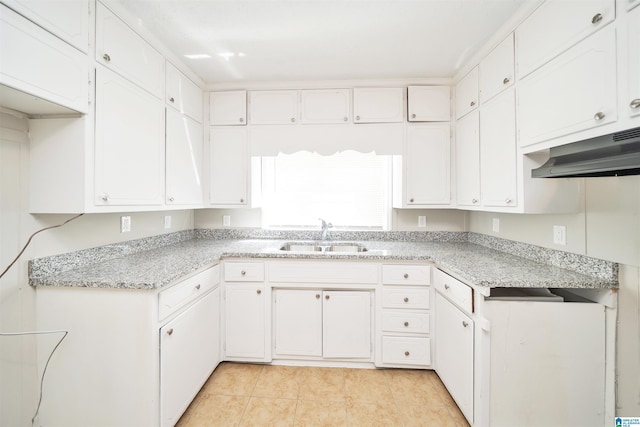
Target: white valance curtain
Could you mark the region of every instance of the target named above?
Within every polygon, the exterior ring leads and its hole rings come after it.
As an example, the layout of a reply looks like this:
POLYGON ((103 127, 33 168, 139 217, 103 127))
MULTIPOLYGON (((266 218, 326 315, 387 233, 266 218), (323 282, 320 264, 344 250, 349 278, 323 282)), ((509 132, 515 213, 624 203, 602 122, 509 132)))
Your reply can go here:
POLYGON ((366 153, 374 152, 379 155, 402 155, 402 145, 404 129, 403 124, 345 124, 343 125, 289 125, 251 126, 249 130, 250 156, 275 156, 282 152, 288 154, 300 151, 316 152, 323 155, 328 155, 343 151, 350 150, 366 153))

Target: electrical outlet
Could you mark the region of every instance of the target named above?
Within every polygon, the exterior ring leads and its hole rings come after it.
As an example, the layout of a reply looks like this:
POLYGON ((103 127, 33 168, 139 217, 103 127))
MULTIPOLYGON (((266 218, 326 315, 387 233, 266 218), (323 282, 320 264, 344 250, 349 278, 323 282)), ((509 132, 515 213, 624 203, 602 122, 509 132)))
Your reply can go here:
POLYGON ((223 215, 223 226, 228 227, 230 227, 230 215, 223 215))
POLYGON ((492 228, 493 232, 498 233, 499 233, 500 229, 500 219, 498 218, 493 218, 492 223, 492 228))
POLYGON ((553 240, 554 244, 561 245, 566 245, 566 227, 564 226, 554 225, 553 228, 553 240))
POLYGON ((419 217, 418 215, 418 227, 424 228, 425 226, 426 228, 426 216, 424 216, 420 215, 419 217))
POLYGON ((121 216, 120 226, 121 228, 121 233, 130 232, 131 230, 131 216, 121 216))
POLYGON ((165 215, 164 218, 164 228, 166 229, 170 229, 171 227, 171 216, 169 215, 165 215))

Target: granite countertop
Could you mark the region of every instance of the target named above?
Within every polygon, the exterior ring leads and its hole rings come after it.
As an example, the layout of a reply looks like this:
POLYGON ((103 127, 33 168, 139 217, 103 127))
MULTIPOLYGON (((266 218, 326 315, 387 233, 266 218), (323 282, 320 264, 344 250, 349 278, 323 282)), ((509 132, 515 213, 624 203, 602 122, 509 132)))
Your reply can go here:
POLYGON ((102 261, 65 269, 59 267, 61 263, 75 261, 73 257, 60 258, 52 257, 48 264, 43 259, 33 260, 30 266, 30 285, 35 286, 63 286, 105 288, 156 289, 173 283, 202 269, 216 264, 222 259, 234 258, 336 260, 367 260, 388 262, 401 261, 432 261, 438 267, 469 284, 478 287, 532 287, 605 289, 617 287, 617 267, 614 278, 609 270, 597 275, 599 266, 595 265, 596 274, 585 274, 532 260, 467 241, 360 241, 369 251, 357 253, 313 252, 288 252, 279 250, 286 240, 270 239, 228 239, 190 238, 151 249, 134 252, 102 261))

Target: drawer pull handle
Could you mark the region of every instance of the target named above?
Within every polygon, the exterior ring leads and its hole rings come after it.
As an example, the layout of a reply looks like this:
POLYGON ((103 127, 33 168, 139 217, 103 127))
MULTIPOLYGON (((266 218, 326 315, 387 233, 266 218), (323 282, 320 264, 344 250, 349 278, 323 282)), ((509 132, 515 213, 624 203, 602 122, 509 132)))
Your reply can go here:
POLYGON ((594 120, 599 121, 605 118, 605 114, 602 112, 597 112, 594 116, 594 120))
POLYGON ((110 62, 111 60, 110 55, 106 53, 103 55, 103 59, 107 62, 110 62))
POLYGON ((468 326, 468 322, 464 321, 462 321, 462 323, 463 327, 467 328, 466 327, 468 326))
POLYGON ((320 299, 320 294, 316 294, 315 297, 316 299, 320 299))
POLYGON ((405 321, 404 324, 405 327, 408 327, 409 326, 409 322, 405 321))
POLYGON ((409 355, 410 357, 410 352, 409 351, 405 351, 404 354, 404 355, 408 357, 409 355))
POLYGON ((503 80, 503 84, 506 85, 510 82, 510 78, 509 77, 505 77, 503 80))
POLYGON ((409 302, 409 298, 408 297, 404 297, 404 302, 407 303, 409 302))
POLYGON ((475 101, 471 101, 470 104, 471 108, 472 107, 476 105, 476 102, 475 101))
POLYGON ((444 285, 445 290, 447 290, 451 287, 447 284, 444 285))
POLYGON ((245 276, 246 275, 246 271, 242 270, 241 273, 242 276, 245 276))
POLYGON ((196 290, 199 290, 201 288, 201 284, 197 284, 195 287, 196 290))
POLYGON ((404 279, 408 279, 409 277, 408 273, 406 273, 403 275, 404 279))
POLYGON ((167 335, 171 336, 173 334, 174 330, 172 327, 171 330, 170 328, 167 332, 167 335))
POLYGON ((259 289, 256 291, 258 295, 260 295, 262 291, 259 289))
POLYGON ((629 103, 630 108, 635 109, 640 108, 640 98, 637 98, 633 100, 629 103))
POLYGON ((603 15, 600 13, 596 13, 598 14, 594 15, 591 22, 593 23, 591 24, 595 24, 599 22, 603 19, 603 15))

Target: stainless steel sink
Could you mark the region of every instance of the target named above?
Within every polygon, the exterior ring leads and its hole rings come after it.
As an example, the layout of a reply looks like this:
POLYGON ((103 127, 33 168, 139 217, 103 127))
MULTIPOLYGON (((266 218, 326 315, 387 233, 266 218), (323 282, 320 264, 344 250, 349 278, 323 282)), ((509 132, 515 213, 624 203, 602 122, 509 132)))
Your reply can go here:
POLYGON ((351 253, 368 252, 367 248, 360 244, 351 242, 334 242, 330 243, 326 242, 287 242, 279 249, 283 251, 308 252, 334 252, 351 253))

